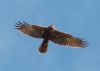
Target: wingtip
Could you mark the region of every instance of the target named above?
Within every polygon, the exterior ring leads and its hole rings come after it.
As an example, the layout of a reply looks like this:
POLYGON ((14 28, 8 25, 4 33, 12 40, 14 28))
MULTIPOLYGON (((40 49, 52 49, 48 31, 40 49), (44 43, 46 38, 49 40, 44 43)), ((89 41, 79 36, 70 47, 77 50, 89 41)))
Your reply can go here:
POLYGON ((83 39, 79 38, 71 38, 67 44, 68 45, 73 47, 74 49, 74 47, 77 48, 84 48, 88 47, 88 42, 83 39))

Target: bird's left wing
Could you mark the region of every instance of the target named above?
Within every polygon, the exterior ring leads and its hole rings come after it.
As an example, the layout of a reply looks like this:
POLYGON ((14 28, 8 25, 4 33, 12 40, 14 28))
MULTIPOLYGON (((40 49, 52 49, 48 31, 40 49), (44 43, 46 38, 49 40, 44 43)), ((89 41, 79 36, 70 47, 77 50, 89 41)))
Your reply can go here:
POLYGON ((46 27, 43 27, 35 25, 31 25, 25 22, 21 22, 19 20, 17 24, 16 22, 16 26, 15 24, 16 28, 17 29, 24 33, 25 34, 29 35, 30 36, 38 38, 42 38, 43 32, 45 31, 46 27))
POLYGON ((52 33, 50 39, 52 42, 62 45, 66 45, 74 47, 79 47, 77 48, 82 47, 83 48, 87 46, 87 42, 82 39, 74 37, 72 35, 65 33, 55 30, 50 33, 52 33))

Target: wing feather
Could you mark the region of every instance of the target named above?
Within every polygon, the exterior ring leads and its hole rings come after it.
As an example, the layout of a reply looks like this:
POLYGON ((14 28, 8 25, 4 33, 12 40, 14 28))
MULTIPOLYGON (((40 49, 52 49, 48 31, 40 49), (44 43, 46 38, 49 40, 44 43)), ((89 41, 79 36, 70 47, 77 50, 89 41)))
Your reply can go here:
POLYGON ((51 32, 53 33, 52 34, 50 40, 55 43, 62 45, 66 45, 74 47, 78 47, 79 48, 80 47, 85 48, 83 47, 87 47, 87 42, 80 38, 74 37, 71 35, 66 33, 60 32, 56 30, 55 30, 51 32))
POLYGON ((25 34, 29 35, 30 36, 38 38, 43 38, 41 37, 46 28, 47 27, 43 27, 35 25, 31 25, 25 22, 21 22, 19 20, 17 24, 16 22, 16 26, 15 24, 16 28, 17 29, 24 33, 25 34))

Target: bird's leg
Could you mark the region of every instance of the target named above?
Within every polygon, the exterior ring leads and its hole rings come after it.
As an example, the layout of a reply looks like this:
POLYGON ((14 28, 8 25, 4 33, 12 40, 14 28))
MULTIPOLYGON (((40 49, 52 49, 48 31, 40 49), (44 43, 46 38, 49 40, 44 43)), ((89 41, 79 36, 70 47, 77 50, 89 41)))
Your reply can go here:
POLYGON ((39 49, 39 52, 42 53, 46 53, 47 52, 49 39, 45 38, 44 39, 39 49))

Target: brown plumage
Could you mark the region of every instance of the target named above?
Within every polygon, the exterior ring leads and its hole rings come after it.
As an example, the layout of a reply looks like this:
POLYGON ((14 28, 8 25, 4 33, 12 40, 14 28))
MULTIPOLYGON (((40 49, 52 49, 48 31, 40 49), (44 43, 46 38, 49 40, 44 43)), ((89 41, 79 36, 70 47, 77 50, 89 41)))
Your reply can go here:
POLYGON ((42 38, 43 40, 43 41, 39 49, 40 54, 41 53, 43 53, 47 52, 48 48, 48 44, 49 40, 55 43, 62 45, 66 45, 71 46, 77 48, 83 48, 87 47, 87 42, 82 39, 78 38, 66 33, 61 32, 55 29, 53 25, 49 25, 48 27, 43 27, 35 25, 31 25, 25 22, 20 22, 19 20, 17 24, 16 22, 16 29, 17 29, 26 34, 32 37, 37 38, 42 38))

